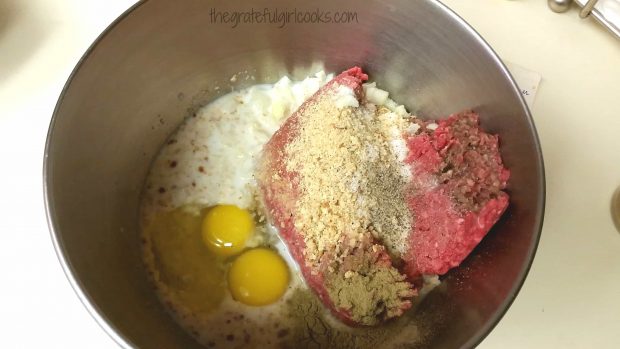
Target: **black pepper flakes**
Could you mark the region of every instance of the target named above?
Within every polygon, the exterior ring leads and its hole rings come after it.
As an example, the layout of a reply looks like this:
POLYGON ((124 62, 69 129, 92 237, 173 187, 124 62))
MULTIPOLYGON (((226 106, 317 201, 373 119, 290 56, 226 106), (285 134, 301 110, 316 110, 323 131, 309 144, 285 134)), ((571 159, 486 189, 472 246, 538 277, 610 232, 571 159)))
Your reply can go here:
POLYGON ((166 189, 164 187, 160 187, 158 190, 159 193, 162 194, 166 192, 166 189))
POLYGON ((199 172, 204 173, 205 173, 204 167, 203 166, 199 166, 198 169, 199 172))
POLYGON ((171 161, 169 165, 171 169, 172 168, 175 168, 177 165, 177 161, 173 160, 174 161, 171 161))
POLYGON ((232 334, 228 334, 226 337, 227 340, 230 341, 234 341, 234 335, 232 334))

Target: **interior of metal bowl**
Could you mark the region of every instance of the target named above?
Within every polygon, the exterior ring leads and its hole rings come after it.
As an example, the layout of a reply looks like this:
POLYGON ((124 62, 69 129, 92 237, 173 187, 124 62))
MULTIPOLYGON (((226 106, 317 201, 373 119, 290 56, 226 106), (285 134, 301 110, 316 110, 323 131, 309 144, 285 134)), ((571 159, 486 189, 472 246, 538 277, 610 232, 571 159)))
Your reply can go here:
POLYGON ((72 75, 58 103, 48 137, 45 165, 46 199, 52 234, 62 263, 79 296, 103 327, 124 347, 189 349, 201 347, 169 317, 151 289, 141 262, 137 215, 143 183, 151 162, 164 140, 191 111, 235 87, 275 81, 285 73, 299 79, 316 70, 316 62, 323 62, 327 71, 336 72, 360 64, 381 87, 391 92, 391 97, 421 117, 436 118, 471 107, 480 113, 484 129, 500 135, 503 158, 512 175, 509 185, 511 204, 505 215, 463 265, 449 273, 441 286, 432 292, 416 311, 421 325, 429 334, 423 345, 432 348, 458 348, 475 346, 493 328, 512 302, 530 267, 540 232, 544 202, 544 173, 537 136, 527 109, 503 64, 469 26, 438 2, 397 0, 360 2, 354 0, 305 2, 259 1, 248 4, 236 2, 150 0, 135 6, 110 27, 90 49, 72 75), (358 20, 347 24, 287 23, 282 29, 280 24, 224 24, 211 22, 211 11, 249 11, 253 9, 310 11, 356 11, 358 20))

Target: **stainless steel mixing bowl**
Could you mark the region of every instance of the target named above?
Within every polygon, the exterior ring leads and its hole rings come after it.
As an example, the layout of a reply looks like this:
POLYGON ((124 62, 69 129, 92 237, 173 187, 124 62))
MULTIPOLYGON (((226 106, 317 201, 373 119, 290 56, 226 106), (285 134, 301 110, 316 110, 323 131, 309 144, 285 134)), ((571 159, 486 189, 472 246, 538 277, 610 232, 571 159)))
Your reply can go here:
POLYGON ((87 52, 68 81, 53 116, 47 141, 44 176, 47 208, 53 239, 69 280, 92 315, 123 348, 200 348, 167 314, 152 291, 141 264, 137 218, 141 189, 150 163, 163 141, 193 109, 237 86, 274 81, 286 72, 300 79, 311 70, 313 62, 324 62, 327 70, 337 72, 354 65, 361 65, 381 87, 420 116, 434 118, 471 107, 479 112, 485 129, 500 135, 505 163, 513 171, 510 182, 511 204, 506 214, 463 265, 449 273, 441 286, 425 300, 415 314, 429 334, 424 345, 434 348, 473 347, 489 333, 511 304, 523 282, 532 261, 540 234, 544 205, 544 177, 541 153, 532 119, 510 75, 493 51, 466 23, 439 2, 399 0, 381 1, 256 1, 251 3, 192 0, 177 1, 149 0, 134 7, 108 28, 87 52), (267 23, 231 25, 210 22, 210 11, 249 11, 253 9, 356 11, 357 22, 345 24, 288 24, 283 28, 267 23))

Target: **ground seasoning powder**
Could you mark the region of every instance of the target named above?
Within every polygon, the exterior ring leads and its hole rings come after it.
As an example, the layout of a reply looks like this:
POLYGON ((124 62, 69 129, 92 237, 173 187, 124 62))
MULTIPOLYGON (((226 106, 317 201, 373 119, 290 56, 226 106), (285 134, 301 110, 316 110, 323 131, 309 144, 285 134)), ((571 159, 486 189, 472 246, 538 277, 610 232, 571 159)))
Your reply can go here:
POLYGON ((299 290, 290 298, 290 327, 287 331, 287 335, 280 344, 281 348, 291 349, 296 348, 309 348, 313 349, 330 348, 350 349, 379 348, 408 348, 422 342, 423 336, 412 318, 408 316, 404 316, 377 327, 364 327, 354 328, 343 325, 336 320, 330 317, 321 303, 313 294, 306 290, 299 290))
POLYGON ((331 94, 324 94, 300 113, 297 135, 286 147, 288 172, 297 173, 299 194, 294 211, 296 229, 304 235, 306 264, 324 276, 325 287, 335 308, 346 312, 354 322, 365 325, 376 325, 387 319, 399 316, 410 306, 409 299, 416 294, 404 276, 384 258, 386 252, 396 258, 405 246, 405 240, 411 228, 411 216, 406 205, 405 194, 407 179, 391 143, 401 138, 408 121, 384 108, 368 102, 357 107, 338 108, 331 100, 331 94))

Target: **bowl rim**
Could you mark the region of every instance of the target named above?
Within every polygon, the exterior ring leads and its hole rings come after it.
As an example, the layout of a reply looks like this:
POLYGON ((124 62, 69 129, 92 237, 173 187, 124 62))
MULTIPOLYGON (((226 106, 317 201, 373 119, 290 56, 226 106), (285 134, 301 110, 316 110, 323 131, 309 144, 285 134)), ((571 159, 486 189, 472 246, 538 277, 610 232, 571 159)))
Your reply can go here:
MULTIPOLYGON (((51 179, 49 154, 59 110, 63 102, 68 89, 84 63, 97 47, 116 26, 149 0, 140 0, 123 12, 101 32, 77 62, 64 85, 54 108, 47 132, 43 160, 43 167, 42 171, 44 203, 47 223, 54 249, 66 277, 75 293, 90 315, 107 334, 113 340, 122 348, 129 349, 135 348, 134 344, 127 338, 112 324, 83 288, 82 282, 76 279, 74 275, 75 269, 65 256, 66 252, 62 238, 57 233, 60 229, 57 225, 55 217, 55 210, 51 202, 50 193, 51 179)), ((496 64, 507 78, 514 92, 518 97, 527 119, 533 138, 539 170, 539 185, 541 189, 537 202, 540 208, 535 217, 535 233, 532 238, 525 262, 518 274, 517 280, 504 300, 488 321, 463 344, 461 348, 473 348, 480 344, 494 329, 510 308, 524 284, 533 263, 542 233, 544 218, 546 198, 546 188, 545 171, 542 150, 537 131, 530 110, 523 97, 512 75, 497 54, 491 47, 473 27, 446 5, 439 0, 428 0, 431 4, 437 7, 458 23, 462 25, 482 47, 496 64)))

